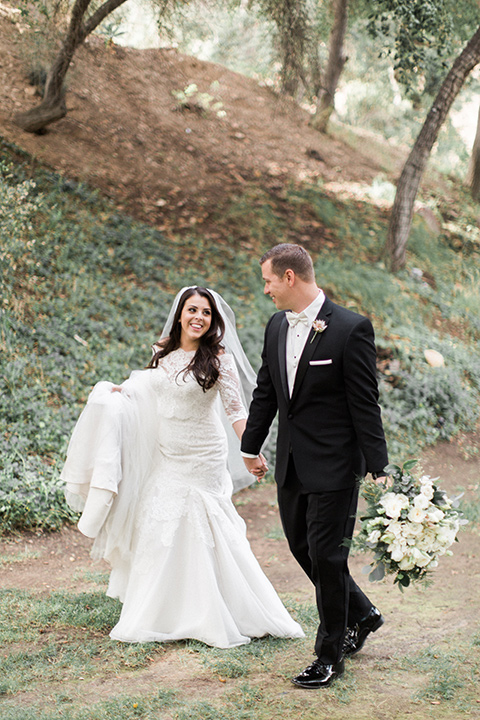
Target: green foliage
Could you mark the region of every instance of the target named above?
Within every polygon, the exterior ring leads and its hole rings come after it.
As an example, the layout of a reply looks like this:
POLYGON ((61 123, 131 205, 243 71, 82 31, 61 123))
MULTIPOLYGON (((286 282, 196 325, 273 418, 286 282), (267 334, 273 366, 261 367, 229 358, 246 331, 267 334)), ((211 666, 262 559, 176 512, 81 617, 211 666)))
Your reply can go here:
POLYGON ((261 79, 267 84, 278 86, 290 94, 302 94, 306 91, 310 100, 319 87, 321 67, 326 58, 326 42, 331 21, 329 3, 310 0, 302 0, 292 3, 287 0, 251 0, 248 4, 235 0, 219 4, 213 1, 197 0, 190 3, 173 5, 168 17, 162 14, 159 21, 161 35, 166 36, 185 52, 206 60, 223 64, 235 71, 261 79))
POLYGON ((113 43, 119 38, 125 34, 125 32, 122 28, 122 22, 123 18, 119 17, 115 17, 114 19, 105 21, 100 27, 97 33, 105 38, 105 44, 110 45, 113 43))
MULTIPOLYGON (((369 7, 369 31, 374 38, 380 35, 394 37, 394 67, 401 81, 407 84, 420 74, 430 56, 432 59, 430 69, 438 75, 445 74, 446 63, 445 59, 451 54, 456 41, 465 42, 466 18, 470 21, 469 37, 479 20, 478 5, 468 0, 455 4, 448 0, 411 0, 407 3, 400 0, 382 0, 369 7)), ((437 83, 431 81, 432 91, 437 83)))
MULTIPOLYGON (((198 87, 194 82, 183 90, 177 91, 172 91, 172 94, 175 98, 177 102, 177 110, 189 110, 203 114, 205 114, 210 111, 215 113, 218 118, 226 117, 226 113, 223 109, 223 102, 215 99, 215 97, 209 93, 203 92, 199 92, 198 87)), ((215 93, 218 89, 218 83, 213 83, 211 88, 215 93)))
POLYGON ((165 282, 165 267, 173 259, 159 233, 121 217, 85 186, 64 180, 46 171, 40 171, 38 178, 43 191, 39 192, 35 182, 26 176, 28 166, 14 166, 3 163, 0 169, 0 224, 2 235, 0 299, 0 330, 4 351, 0 359, 0 488, 0 532, 24 527, 54 529, 73 516, 63 502, 58 476, 72 427, 89 387, 103 376, 123 379, 131 366, 142 367, 149 358, 149 345, 157 336, 168 311, 165 301, 168 295, 159 284, 165 282))
POLYGON ((31 2, 24 0, 19 0, 16 6, 20 9, 23 23, 29 30, 20 34, 20 49, 25 64, 40 82, 31 82, 36 86, 42 85, 41 76, 45 74, 53 59, 58 47, 58 43, 63 34, 70 7, 69 0, 35 0, 31 2))
POLYGON ((71 522, 76 518, 76 514, 72 512, 64 502, 64 485, 56 475, 49 475, 50 468, 39 457, 33 456, 23 457, 18 453, 2 458, 2 484, 0 490, 0 534, 27 529, 59 530, 65 522, 71 522))
POLYGON ((400 384, 394 389, 382 382, 381 387, 381 395, 382 415, 386 429, 394 444, 391 448, 396 455, 402 443, 412 450, 418 445, 418 436, 423 437, 424 444, 433 444, 440 439, 449 439, 460 431, 473 431, 478 417, 479 393, 467 390, 463 385, 462 378, 456 370, 432 369, 400 374, 400 384))
POLYGON ((419 328, 399 327, 394 331, 398 336, 395 345, 395 353, 402 369, 397 373, 392 386, 392 377, 381 379, 380 385, 382 416, 390 440, 390 449, 396 456, 402 445, 413 452, 420 442, 431 445, 440 439, 448 439, 461 432, 474 430, 478 417, 480 398, 480 376, 475 350, 464 343, 430 332, 428 340, 428 347, 436 350, 444 356, 446 365, 439 368, 430 368, 422 354, 427 347, 425 335, 419 328))
MULTIPOLYGON (((255 4, 263 16, 275 25, 275 45, 281 66, 280 73, 280 80, 282 89, 293 95, 298 89, 300 78, 305 75, 306 59, 314 27, 312 20, 316 10, 321 4, 313 4, 306 0, 298 0, 294 3, 284 0, 256 0, 255 4)), ((317 57, 316 47, 313 57, 317 57)))
MULTIPOLYGON (((385 32, 376 23, 376 35, 373 39, 368 32, 367 14, 376 12, 382 5, 378 3, 365 3, 363 7, 358 7, 349 29, 349 34, 346 42, 349 58, 343 71, 336 103, 336 111, 342 122, 356 128, 360 127, 388 139, 390 145, 383 148, 387 156, 385 166, 388 170, 388 150, 390 146, 412 145, 420 131, 433 98, 445 76, 450 65, 480 21, 477 4, 470 0, 466 0, 452 8, 452 2, 446 15, 456 25, 448 44, 441 47, 432 28, 433 40, 427 45, 417 47, 417 52, 422 52, 425 58, 405 78, 394 66, 396 23, 392 20, 387 22, 385 32), (477 16, 457 26, 457 20, 476 12, 477 16)), ((464 109, 464 104, 471 100, 474 86, 467 81, 440 131, 438 141, 431 155, 430 164, 442 172, 464 178, 467 172, 470 149, 457 129, 457 121, 464 109)), ((355 131, 353 141, 361 152, 361 141, 355 131)), ((344 125, 335 132, 346 132, 344 125)), ((417 3, 401 3, 406 7, 417 3)))

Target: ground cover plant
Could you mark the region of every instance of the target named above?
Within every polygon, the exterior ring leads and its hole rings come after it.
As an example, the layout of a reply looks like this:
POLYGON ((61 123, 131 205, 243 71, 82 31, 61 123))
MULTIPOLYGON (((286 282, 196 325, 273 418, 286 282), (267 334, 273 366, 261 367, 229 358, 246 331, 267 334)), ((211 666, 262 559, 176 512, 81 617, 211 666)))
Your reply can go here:
MULTIPOLYGON (((3 348, 0 377, 1 445, 0 533, 22 528, 56 529, 74 517, 65 505, 58 478, 72 427, 93 383, 109 377, 119 382, 148 361, 150 345, 161 329, 173 294, 183 285, 198 283, 212 284, 236 310, 240 335, 254 367, 258 367, 263 325, 274 307, 263 295, 257 257, 278 240, 294 241, 307 216, 323 229, 324 239, 313 248, 319 282, 335 301, 368 314, 374 322, 382 360, 379 364, 381 400, 391 455, 398 460, 418 447, 474 429, 480 405, 480 377, 476 346, 479 335, 477 285, 480 273, 474 261, 480 247, 474 236, 466 251, 449 235, 438 235, 419 219, 412 230, 409 270, 395 276, 387 273, 381 260, 387 222, 380 209, 356 199, 339 199, 310 184, 293 184, 274 192, 256 183, 218 208, 219 237, 216 247, 194 227, 183 236, 167 236, 122 214, 95 191, 34 164, 16 148, 3 143, 0 171, 0 219, 2 236, 1 333, 3 348), (443 354, 446 367, 430 368, 423 355, 427 347, 443 354)), ((455 227, 459 235, 474 211, 463 197, 463 215, 455 227)))

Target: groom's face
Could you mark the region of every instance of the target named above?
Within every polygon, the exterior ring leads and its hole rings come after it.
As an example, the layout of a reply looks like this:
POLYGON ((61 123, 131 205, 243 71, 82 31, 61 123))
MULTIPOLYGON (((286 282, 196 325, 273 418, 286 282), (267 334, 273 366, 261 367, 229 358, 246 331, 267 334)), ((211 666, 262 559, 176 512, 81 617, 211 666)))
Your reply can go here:
POLYGON ((266 260, 262 266, 262 274, 265 285, 264 286, 264 293, 270 296, 278 310, 286 310, 291 308, 291 288, 285 272, 282 278, 274 273, 271 266, 272 264, 271 260, 266 260))

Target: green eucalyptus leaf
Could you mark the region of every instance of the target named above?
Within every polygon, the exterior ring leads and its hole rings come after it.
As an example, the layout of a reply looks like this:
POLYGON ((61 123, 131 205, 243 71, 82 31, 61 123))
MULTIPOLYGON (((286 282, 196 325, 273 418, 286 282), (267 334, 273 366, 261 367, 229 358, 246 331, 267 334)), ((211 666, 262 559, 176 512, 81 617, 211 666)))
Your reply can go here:
POLYGON ((394 464, 388 464, 384 469, 387 475, 394 475, 402 472, 400 467, 394 464))
POLYGON ((374 582, 379 581, 383 579, 385 575, 385 568, 383 564, 384 563, 378 563, 370 573, 368 578, 370 582, 374 582))

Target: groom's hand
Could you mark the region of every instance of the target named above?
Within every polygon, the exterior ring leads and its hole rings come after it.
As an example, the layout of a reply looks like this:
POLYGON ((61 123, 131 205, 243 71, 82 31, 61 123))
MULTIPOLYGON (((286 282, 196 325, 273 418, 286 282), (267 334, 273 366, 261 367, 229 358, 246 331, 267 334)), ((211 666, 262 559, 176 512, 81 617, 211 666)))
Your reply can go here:
POLYGON ((387 488, 392 486, 393 484, 391 477, 385 475, 383 476, 379 476, 375 478, 373 478, 375 483, 382 486, 385 484, 387 488))
POLYGON ((268 469, 266 461, 263 455, 261 453, 258 457, 254 458, 245 457, 243 458, 247 471, 256 476, 258 480, 262 479, 265 475, 268 469))

